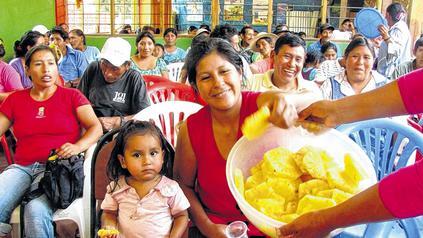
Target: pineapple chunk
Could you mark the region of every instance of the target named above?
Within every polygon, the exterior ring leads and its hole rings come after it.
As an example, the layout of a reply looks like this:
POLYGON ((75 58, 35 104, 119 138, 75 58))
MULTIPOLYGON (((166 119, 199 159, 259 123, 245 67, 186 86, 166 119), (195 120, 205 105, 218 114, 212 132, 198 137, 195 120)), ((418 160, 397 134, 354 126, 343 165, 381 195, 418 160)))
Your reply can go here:
POLYGON ((326 208, 331 207, 336 205, 336 202, 332 199, 314 196, 312 195, 306 195, 299 201, 297 210, 297 214, 301 215, 305 213, 323 209, 326 208))
POLYGON ((307 173, 311 175, 312 177, 322 179, 326 179, 326 171, 323 160, 322 160, 321 156, 321 152, 319 149, 309 146, 305 146, 298 151, 296 156, 295 159, 297 165, 303 173, 307 173))
POLYGON ((317 179, 312 179, 314 180, 310 180, 299 185, 298 194, 298 196, 300 199, 306 195, 318 195, 316 194, 320 191, 329 189, 329 186, 327 182, 323 180, 317 179))
POLYGON ((336 188, 349 193, 354 193, 356 192, 358 188, 358 184, 351 181, 351 180, 348 175, 346 175, 345 171, 339 171, 339 169, 329 169, 327 174, 328 178, 327 180, 331 188, 336 188))
POLYGON ((244 197, 245 188, 244 187, 244 177, 242 171, 240 169, 236 168, 234 172, 234 182, 237 189, 240 194, 244 197))
POLYGON ((259 210, 266 215, 275 219, 277 219, 284 214, 284 208, 285 202, 283 198, 281 199, 274 199, 268 198, 266 199, 259 199, 255 202, 259 208, 257 209, 259 210))
POLYGON ((286 214, 281 216, 278 220, 285 223, 289 223, 293 221, 294 220, 299 217, 299 215, 295 213, 290 213, 292 214, 286 214))
POLYGON ((268 107, 262 107, 256 112, 252 114, 245 119, 243 124, 241 128, 242 131, 244 136, 249 140, 253 140, 253 139, 258 137, 262 134, 263 134, 269 124, 268 120, 270 116, 270 112, 268 107))
POLYGON ((297 199, 297 192, 299 181, 297 180, 293 180, 282 178, 269 178, 267 182, 268 185, 272 187, 275 192, 279 195, 283 197, 288 201, 293 201, 291 200, 297 199))
POLYGON ((317 196, 321 197, 332 198, 337 204, 341 203, 346 200, 352 196, 352 194, 344 192, 345 191, 340 190, 335 188, 336 189, 332 189, 320 191, 317 194, 317 196))
POLYGON ((360 171, 362 171, 357 165, 349 154, 344 155, 345 172, 353 183, 358 185, 362 179, 363 180, 365 177, 365 175, 360 171))
POLYGON ((249 189, 254 187, 264 182, 264 178, 261 172, 262 171, 260 171, 247 178, 247 180, 245 182, 245 189, 249 189))
POLYGON ((283 148, 280 147, 267 151, 264 155, 262 166, 262 170, 264 175, 271 178, 276 177, 280 177, 292 179, 296 179, 301 176, 301 172, 295 163, 294 159, 292 157, 292 152, 283 148))

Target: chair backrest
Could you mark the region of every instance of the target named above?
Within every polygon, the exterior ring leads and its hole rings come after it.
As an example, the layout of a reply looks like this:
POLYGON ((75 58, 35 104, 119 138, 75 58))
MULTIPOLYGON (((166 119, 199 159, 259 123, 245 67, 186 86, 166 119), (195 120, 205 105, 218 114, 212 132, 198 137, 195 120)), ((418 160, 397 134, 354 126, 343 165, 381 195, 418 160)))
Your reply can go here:
POLYGON ((167 82, 171 81, 170 80, 161 76, 153 75, 143 75, 143 78, 146 83, 147 89, 148 89, 152 86, 157 83, 167 82))
POLYGON ((152 103, 155 104, 167 101, 186 101, 198 103, 202 102, 198 94, 194 90, 191 86, 179 83, 169 81, 165 82, 156 83, 146 89, 152 103))
POLYGON ((346 134, 360 146, 367 154, 372 161, 378 178, 379 180, 394 171, 407 165, 413 152, 417 150, 423 151, 423 136, 413 129, 390 119, 375 119, 342 125, 336 129, 346 134))
POLYGON ((184 62, 179 62, 175 63, 172 63, 168 65, 167 64, 167 68, 169 73, 169 79, 176 82, 178 81, 182 68, 184 64, 184 62))
POLYGON ((8 165, 13 164, 13 158, 12 151, 9 145, 5 134, 2 134, 0 138, 0 142, 2 146, 5 158, 6 158, 8 165))
POLYGON ((98 142, 93 154, 91 162, 91 172, 90 176, 91 182, 90 221, 91 233, 89 237, 96 237, 94 233, 95 229, 97 226, 97 211, 96 204, 97 200, 103 200, 107 191, 107 185, 109 184, 109 180, 106 173, 107 164, 110 158, 110 155, 114 147, 114 143, 113 139, 115 135, 119 132, 119 129, 115 129, 102 136, 98 142))
MULTIPOLYGON (((412 162, 412 153, 415 151, 422 151, 423 147, 423 136, 413 129, 407 126, 390 119, 375 119, 342 125, 336 129, 346 134, 360 146, 367 154, 372 161, 376 173, 379 180, 393 172, 403 167, 412 162)), ((367 225, 362 236, 366 238, 379 237, 388 237, 390 233, 394 231, 393 226, 403 230, 407 238, 419 237, 419 230, 416 222, 414 218, 409 219, 405 219, 393 221, 375 223, 371 223, 367 225)))
POLYGON ((138 113, 134 115, 133 119, 136 120, 153 121, 157 127, 159 127, 167 139, 170 144, 174 147, 176 146, 177 138, 177 131, 178 125, 181 121, 185 120, 188 116, 196 112, 202 108, 202 105, 190 102, 182 101, 168 101, 161 103, 152 105, 144 109, 138 113))

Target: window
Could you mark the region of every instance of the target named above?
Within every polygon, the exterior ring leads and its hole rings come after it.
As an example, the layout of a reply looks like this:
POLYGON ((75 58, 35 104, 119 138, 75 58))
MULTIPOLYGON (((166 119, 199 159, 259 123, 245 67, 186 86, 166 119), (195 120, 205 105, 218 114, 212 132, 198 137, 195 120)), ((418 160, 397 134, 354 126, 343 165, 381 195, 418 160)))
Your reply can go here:
MULTIPOLYGON (((87 34, 115 34, 124 33, 124 26, 130 25, 131 29, 130 33, 136 33, 141 27, 149 25, 162 32, 169 27, 174 27, 180 32, 187 32, 188 27, 193 25, 198 27, 202 24, 223 24, 228 23, 240 29, 247 24, 252 25, 257 31, 272 31, 277 24, 287 24, 292 31, 305 31, 309 37, 315 35, 322 13, 321 0, 304 0, 303 5, 298 5, 297 0, 289 0, 285 1, 277 0, 270 1, 266 0, 67 0, 66 11, 68 17, 67 21, 70 27, 82 29, 87 34), (268 13, 271 8, 272 14, 268 13)), ((352 9, 339 3, 326 9, 329 13, 327 17, 328 21, 336 27, 339 21, 348 17, 352 18, 360 8, 352 9)))

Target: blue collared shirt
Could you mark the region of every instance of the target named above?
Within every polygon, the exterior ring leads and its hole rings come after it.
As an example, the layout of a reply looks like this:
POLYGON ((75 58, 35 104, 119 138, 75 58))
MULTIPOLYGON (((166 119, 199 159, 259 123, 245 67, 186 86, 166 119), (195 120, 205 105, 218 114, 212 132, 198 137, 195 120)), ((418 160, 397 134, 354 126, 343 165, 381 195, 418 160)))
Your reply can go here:
MULTIPOLYGON (((320 39, 315 42, 311 44, 307 47, 307 52, 318 51, 320 52, 321 50, 322 45, 320 41, 320 39)), ((340 48, 337 43, 331 42, 332 43, 336 46, 337 50, 337 56, 338 58, 342 57, 343 51, 342 53, 340 48)))
POLYGON ((70 48, 72 47, 66 46, 67 50, 66 54, 61 61, 58 66, 60 75, 62 76, 65 82, 76 79, 77 78, 81 78, 84 72, 88 65, 88 62, 84 54, 80 51, 70 48))

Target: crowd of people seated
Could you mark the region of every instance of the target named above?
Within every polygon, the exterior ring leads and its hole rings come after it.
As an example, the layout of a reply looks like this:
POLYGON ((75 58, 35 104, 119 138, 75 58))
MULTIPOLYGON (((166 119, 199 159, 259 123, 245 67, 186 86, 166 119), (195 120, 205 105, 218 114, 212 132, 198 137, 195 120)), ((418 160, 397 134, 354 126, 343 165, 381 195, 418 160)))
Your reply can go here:
MULTIPOLYGON (((156 232, 152 237, 182 237, 225 237, 224 229, 231 221, 240 220, 248 223, 250 236, 264 236, 241 213, 227 186, 225 174, 225 163, 231 148, 242 135, 240 128, 245 118, 264 105, 271 110, 270 120, 274 125, 285 128, 293 125, 298 113, 314 102, 322 99, 335 100, 372 91, 423 67, 423 38, 417 39, 411 52, 411 36, 405 21, 406 13, 400 3, 393 3, 387 9, 386 18, 389 26, 379 26, 379 39, 368 39, 357 33, 351 19, 344 19, 339 30, 327 23, 318 27, 318 39, 307 46, 304 32, 291 32, 286 24, 278 25, 272 33, 256 31, 253 26, 247 25, 239 30, 228 24, 217 25, 212 29, 206 25, 189 27, 188 32, 193 41, 187 50, 177 47, 178 31, 174 28, 167 28, 162 35, 165 44, 156 43, 157 30, 149 26, 136 30, 134 47, 122 37, 109 37, 101 49, 87 45, 85 33, 79 29, 69 29, 68 24, 61 24, 49 30, 41 24, 24 33, 14 44, 15 57, 8 64, 1 59, 5 54, 4 42, 0 40, 0 136, 11 128, 17 140, 15 163, 0 174, 0 194, 9 193, 7 197, 0 195, 0 207, 8 207, 0 211, 0 238, 10 233, 9 219, 13 209, 17 206, 34 179, 44 170, 49 151, 54 148, 59 155, 65 158, 83 151, 96 142, 101 134, 117 128, 124 128, 113 153, 108 173, 113 175, 107 198, 101 207, 105 210, 103 229, 122 229, 121 234, 137 233, 137 226, 158 226, 159 217, 166 217, 166 228, 150 229, 156 232), (182 84, 190 84, 206 104, 200 111, 192 115, 180 126, 173 167, 173 176, 162 171, 168 160, 174 161, 165 147, 163 135, 151 124, 131 124, 133 116, 151 104, 143 76, 152 75, 169 78, 168 65, 183 62, 178 82, 182 84), (148 220, 136 220, 142 215, 141 206, 142 201, 152 210, 148 220), (335 40, 350 41, 343 52, 335 40), (153 199, 162 201, 161 206, 169 206, 167 210, 152 204, 153 199), (124 189, 114 190, 118 184, 123 184, 124 189), (137 212, 128 215, 132 208, 137 212), (132 47, 137 50, 132 56, 132 47), (189 213, 190 223, 185 212, 189 213)), ((32 202, 24 214, 25 231, 26 237, 55 237, 51 218, 53 209, 43 195, 32 202)), ((132 34, 131 25, 121 28, 121 34, 132 34)), ((153 234, 143 227, 138 235, 153 234)), ((280 230, 284 234, 290 234, 290 228, 280 230)))

